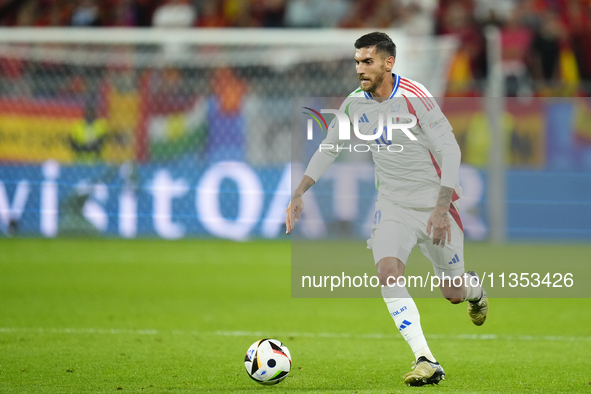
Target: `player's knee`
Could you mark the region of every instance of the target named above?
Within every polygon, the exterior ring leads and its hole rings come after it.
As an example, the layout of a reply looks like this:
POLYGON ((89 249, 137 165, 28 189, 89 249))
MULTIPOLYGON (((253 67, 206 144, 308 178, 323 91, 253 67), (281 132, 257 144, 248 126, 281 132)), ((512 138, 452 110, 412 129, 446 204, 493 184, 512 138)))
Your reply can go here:
POLYGON ((399 260, 394 258, 384 258, 378 262, 377 271, 378 277, 382 286, 391 286, 395 284, 398 278, 404 274, 403 270, 401 270, 400 266, 402 263, 399 264, 399 260))
POLYGON ((392 286, 396 284, 398 279, 400 275, 393 271, 391 272, 386 272, 378 273, 378 277, 382 286, 392 286))
POLYGON ((384 268, 378 270, 378 277, 382 286, 391 286, 396 283, 397 280, 400 275, 399 271, 396 268, 392 267, 382 267, 384 268))
POLYGON ((450 301, 453 304, 458 304, 462 302, 462 300, 461 298, 453 297, 446 297, 446 299, 450 301))

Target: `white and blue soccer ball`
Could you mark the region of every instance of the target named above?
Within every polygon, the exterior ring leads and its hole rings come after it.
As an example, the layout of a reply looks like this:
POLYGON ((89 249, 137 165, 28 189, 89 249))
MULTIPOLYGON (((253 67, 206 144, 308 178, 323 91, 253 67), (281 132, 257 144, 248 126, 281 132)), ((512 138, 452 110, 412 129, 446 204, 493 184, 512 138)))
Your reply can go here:
POLYGON ((263 385, 273 385, 283 381, 290 371, 292 362, 290 353, 287 347, 279 341, 274 339, 261 339, 252 344, 246 353, 244 361, 246 370, 251 379, 263 385))

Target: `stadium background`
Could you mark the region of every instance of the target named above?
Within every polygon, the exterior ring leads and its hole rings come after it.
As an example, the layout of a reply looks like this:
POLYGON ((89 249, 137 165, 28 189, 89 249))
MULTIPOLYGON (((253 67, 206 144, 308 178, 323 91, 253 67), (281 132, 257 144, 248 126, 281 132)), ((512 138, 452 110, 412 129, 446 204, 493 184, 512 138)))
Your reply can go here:
MULTIPOLYGON (((281 28, 285 37, 291 28, 317 28, 314 34, 327 34, 327 28, 388 28, 408 41, 399 43, 400 64, 414 42, 428 42, 433 48, 408 67, 397 68, 402 75, 422 81, 438 97, 450 98, 443 107, 452 124, 463 153, 462 183, 470 189, 470 201, 464 201, 469 238, 481 240, 488 238, 487 175, 491 137, 483 102, 466 98, 487 95, 487 27, 500 26, 502 92, 509 97, 502 120, 506 168, 505 235, 510 239, 589 239, 589 171, 591 167, 591 105, 588 97, 591 63, 588 53, 589 6, 587 2, 502 1, 495 5, 476 1, 388 1, 374 2, 337 0, 325 2, 289 1, 199 1, 195 2, 119 1, 108 2, 5 1, 0 19, 5 26, 87 26, 124 27, 153 25, 173 38, 172 27, 194 27, 195 36, 211 35, 206 44, 163 44, 126 40, 127 32, 121 31, 119 45, 108 40, 100 44, 101 33, 84 32, 94 46, 69 42, 67 30, 50 43, 3 34, 0 58, 0 160, 3 174, 0 186, 0 213, 2 233, 52 237, 60 234, 101 234, 126 237, 151 236, 173 239, 189 236, 214 236, 233 239, 281 237, 282 212, 269 209, 278 198, 284 205, 289 192, 281 178, 290 170, 289 106, 291 97, 346 96, 357 84, 347 49, 341 42, 327 43, 325 60, 299 47, 286 55, 274 44, 217 46, 207 27, 260 27, 253 39, 265 37, 265 28, 281 28), (83 132, 85 114, 98 123, 97 130, 83 132), (413 72, 419 63, 431 66, 437 57, 436 72, 413 72), (200 196, 212 187, 219 198, 200 196), (240 174, 223 166, 234 161, 240 174), (244 174, 255 183, 236 181, 244 174), (258 195, 249 199, 245 186, 258 195), (251 201, 241 209, 240 198, 251 201), (284 61, 268 59, 286 57, 284 61)), ((327 211, 322 219, 328 223, 365 220, 327 211)))
MULTIPOLYGON (((357 86, 352 59, 352 40, 367 31, 388 30, 399 46, 398 73, 424 83, 440 99, 462 149, 461 181, 468 196, 461 211, 469 240, 465 252, 475 268, 518 270, 538 266, 553 272, 579 267, 588 272, 591 207, 591 50, 591 6, 588 1, 533 0, 511 1, 444 0, 440 1, 267 0, 187 1, 123 0, 117 1, 1 0, 0 9, 0 300, 0 392, 57 391, 153 390, 251 391, 258 388, 245 375, 241 363, 245 349, 258 338, 271 335, 285 341, 294 355, 294 371, 282 386, 303 392, 397 391, 409 364, 409 352, 379 300, 290 299, 290 239, 283 234, 284 208, 289 199, 291 103, 293 97, 344 97, 357 86), (491 174, 497 172, 503 185, 501 238, 490 233, 499 212, 490 204, 491 174), (495 96, 504 109, 496 142, 486 97, 495 96), (502 163, 490 163, 501 140, 502 163), (494 60, 491 41, 501 52, 494 60)), ((460 308, 441 308, 445 300, 417 299, 426 336, 449 375, 440 390, 499 392, 503 391, 586 392, 591 384, 586 364, 590 341, 589 299, 494 299, 488 324, 475 331, 460 308)), ((367 215, 347 216, 344 208, 323 210, 321 219, 328 229, 356 228, 345 234, 363 243, 367 215)), ((415 252, 411 265, 423 274, 430 265, 415 252)), ((342 173, 357 167, 344 156, 333 167, 342 173)), ((330 199, 336 193, 329 182, 324 185, 330 199)))

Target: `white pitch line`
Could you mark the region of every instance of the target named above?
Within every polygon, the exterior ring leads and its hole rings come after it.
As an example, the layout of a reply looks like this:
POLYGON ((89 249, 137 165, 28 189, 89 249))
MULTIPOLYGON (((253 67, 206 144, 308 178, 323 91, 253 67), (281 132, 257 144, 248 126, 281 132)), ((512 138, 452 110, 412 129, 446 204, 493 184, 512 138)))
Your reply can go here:
MULTIPOLYGON (((360 339, 402 339, 399 335, 391 334, 364 334, 325 332, 314 333, 310 332, 279 332, 249 331, 207 331, 139 329, 118 329, 96 328, 32 328, 10 327, 0 327, 0 334, 4 333, 61 334, 84 334, 107 335, 148 335, 203 336, 244 337, 307 338, 337 338, 360 339)), ((426 339, 463 340, 489 340, 524 341, 591 342, 591 336, 545 336, 523 335, 483 334, 426 334, 426 339)))
POLYGON ((134 330, 128 329, 111 329, 89 328, 14 328, 0 327, 0 333, 28 333, 51 334, 120 334, 143 335, 157 335, 159 331, 151 329, 134 330))

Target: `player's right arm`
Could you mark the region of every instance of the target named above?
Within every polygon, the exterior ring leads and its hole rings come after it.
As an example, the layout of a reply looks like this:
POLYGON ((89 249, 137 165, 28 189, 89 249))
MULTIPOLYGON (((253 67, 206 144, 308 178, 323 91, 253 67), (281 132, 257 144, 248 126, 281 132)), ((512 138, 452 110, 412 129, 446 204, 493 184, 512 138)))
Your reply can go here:
MULTIPOLYGON (((339 140, 338 131, 338 119, 335 117, 328 128, 326 137, 322 142, 323 149, 318 149, 312 157, 305 172, 302 180, 295 192, 286 210, 286 234, 289 234, 293 229, 299 218, 304 207, 302 196, 323 174, 337 157, 344 142, 339 140)), ((352 101, 346 100, 341 106, 340 110, 347 113, 348 106, 352 101)))
POLYGON ((286 210, 286 234, 289 234, 299 219, 301 213, 304 207, 304 204, 302 196, 315 182, 310 176, 304 175, 303 179, 298 187, 295 191, 293 196, 286 210))
MULTIPOLYGON (((324 150, 317 150, 311 159, 305 172, 303 178, 295 192, 286 210, 286 234, 289 234, 293 229, 299 218, 304 207, 303 195, 322 175, 338 155, 339 149, 324 150)), ((331 144, 336 147, 341 145, 338 144, 338 138, 330 134, 337 134, 330 131, 334 127, 334 120, 329 128, 329 132, 326 139, 321 144, 331 144)))

